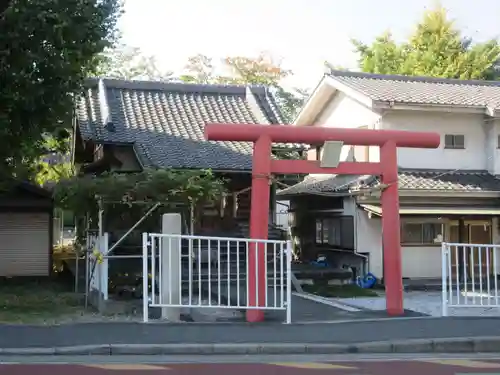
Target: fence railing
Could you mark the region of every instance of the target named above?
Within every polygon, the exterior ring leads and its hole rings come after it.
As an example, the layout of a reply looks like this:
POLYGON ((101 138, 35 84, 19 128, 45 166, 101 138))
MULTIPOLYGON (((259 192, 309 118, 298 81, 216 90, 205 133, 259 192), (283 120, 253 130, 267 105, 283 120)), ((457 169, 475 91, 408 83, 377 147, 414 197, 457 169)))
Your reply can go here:
POLYGON ((471 308, 478 307, 500 307, 498 285, 498 274, 499 272, 498 253, 500 249, 500 245, 481 244, 442 243, 442 316, 448 316, 449 312, 448 308, 465 307, 471 308))
POLYGON ((143 309, 144 321, 148 320, 148 311, 149 307, 166 308, 199 308, 281 310, 286 311, 286 322, 291 322, 291 244, 285 241, 182 235, 151 233, 144 233, 143 238, 143 309), (256 292, 255 301, 250 300, 249 290, 253 288, 256 292), (252 251, 262 262, 253 262, 252 251), (264 280, 263 285, 259 283, 259 279, 264 280))

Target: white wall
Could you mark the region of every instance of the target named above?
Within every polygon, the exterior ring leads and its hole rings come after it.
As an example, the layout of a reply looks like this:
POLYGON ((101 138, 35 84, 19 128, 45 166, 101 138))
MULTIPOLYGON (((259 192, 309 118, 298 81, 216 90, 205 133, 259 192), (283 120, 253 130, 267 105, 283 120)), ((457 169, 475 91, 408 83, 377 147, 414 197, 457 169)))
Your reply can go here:
MULTIPOLYGON (((500 174, 500 149, 497 141, 500 134, 500 120, 486 120, 482 114, 453 113, 449 112, 412 110, 404 111, 385 111, 382 115, 341 92, 337 92, 314 121, 314 126, 353 128, 366 127, 374 129, 384 129, 439 132, 441 136, 441 146, 437 149, 413 149, 405 148, 398 149, 398 159, 400 167, 407 168, 415 168, 487 170, 493 174, 500 174), (445 134, 463 134, 465 138, 465 150, 444 149, 444 138, 445 134)), ((354 151, 353 146, 344 146, 341 156, 341 161, 350 160, 354 154, 357 161, 379 161, 379 147, 371 146, 368 152, 364 146, 357 146, 354 151)))
MULTIPOLYGON (((350 98, 343 93, 337 92, 331 101, 327 103, 325 108, 314 122, 314 126, 336 127, 347 128, 372 127, 379 119, 380 115, 364 105, 350 98)), ((350 160, 355 153, 357 161, 365 161, 360 159, 366 154, 363 146, 357 146, 354 153, 353 146, 344 146, 341 155, 340 161, 350 160)))
MULTIPOLYGON (((357 252, 362 253, 368 253, 369 259, 368 270, 378 278, 383 278, 382 234, 381 219, 377 215, 370 218, 368 213, 363 209, 357 208, 352 198, 346 198, 344 204, 344 215, 353 215, 357 235, 355 247, 357 252)), ((441 249, 439 246, 419 247, 407 247, 403 246, 401 250, 402 252, 402 269, 403 277, 408 278, 439 278, 441 275, 441 249)))
POLYGON ((483 116, 476 114, 460 114, 440 112, 408 111, 394 111, 385 115, 382 121, 382 128, 396 130, 426 131, 437 132, 441 134, 441 146, 437 149, 420 149, 398 148, 398 163, 400 167, 407 168, 459 169, 486 169, 490 167, 485 149, 487 144, 487 134, 485 130, 483 116), (465 149, 457 150, 444 148, 444 134, 459 134, 465 136, 465 149))
MULTIPOLYGON (((387 111, 381 115, 342 93, 337 93, 314 122, 314 126, 340 127, 347 128, 366 127, 374 129, 383 129, 437 132, 441 134, 441 146, 437 149, 398 149, 398 163, 400 167, 409 168, 480 170, 487 170, 491 173, 500 175, 500 150, 497 143, 500 132, 500 121, 485 121, 484 115, 476 114, 415 111, 387 111), (444 134, 460 134, 465 136, 465 149, 460 150, 444 149, 444 134)), ((369 253, 369 270, 379 278, 383 276, 382 236, 381 221, 379 217, 370 218, 367 212, 356 207, 353 199, 345 199, 344 215, 354 215, 356 239, 356 252, 369 253)), ((408 247, 402 246, 402 259, 403 277, 414 278, 441 278, 441 250, 439 246, 421 247, 408 247)), ((379 149, 371 146, 369 151, 355 149, 356 160, 360 161, 361 155, 368 155, 368 161, 379 162, 379 149)), ((340 160, 346 160, 352 150, 350 146, 345 146, 340 160)), ((500 243, 499 235, 495 236, 497 229, 494 224, 494 243, 500 243)))

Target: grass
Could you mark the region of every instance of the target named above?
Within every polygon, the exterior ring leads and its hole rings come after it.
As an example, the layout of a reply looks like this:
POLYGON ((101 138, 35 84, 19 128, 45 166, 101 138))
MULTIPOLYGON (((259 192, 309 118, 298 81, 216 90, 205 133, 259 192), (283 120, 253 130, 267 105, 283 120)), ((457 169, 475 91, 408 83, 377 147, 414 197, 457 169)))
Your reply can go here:
POLYGON ((70 316, 81 314, 83 310, 81 298, 68 290, 68 288, 53 280, 42 281, 30 279, 14 278, 10 279, 0 279, 0 323, 53 323, 70 316))
POLYGON ((312 285, 302 285, 303 291, 320 296, 334 298, 340 298, 363 297, 375 297, 379 295, 372 289, 364 289, 352 284, 340 285, 316 284, 312 285))

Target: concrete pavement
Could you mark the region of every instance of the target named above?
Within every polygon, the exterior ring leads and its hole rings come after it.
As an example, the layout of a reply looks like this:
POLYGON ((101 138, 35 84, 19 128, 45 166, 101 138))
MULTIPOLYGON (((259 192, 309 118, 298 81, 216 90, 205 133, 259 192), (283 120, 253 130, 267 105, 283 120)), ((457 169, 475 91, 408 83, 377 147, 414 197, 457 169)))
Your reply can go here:
POLYGON ((398 319, 345 321, 341 322, 285 325, 276 323, 252 324, 241 323, 199 324, 194 323, 184 324, 99 323, 73 324, 52 326, 0 325, 0 355, 117 355, 220 354, 287 354, 384 353, 500 352, 500 325, 497 318, 400 318, 398 319))
POLYGON ((150 364, 144 363, 104 363, 72 364, 0 364, 0 372, 4 375, 30 375, 34 373, 57 375, 65 375, 70 372, 74 375, 102 375, 119 373, 123 374, 130 373, 135 375, 170 374, 214 375, 235 373, 252 375, 256 373, 263 375, 308 375, 320 372, 332 374, 347 375, 363 374, 368 375, 381 375, 392 374, 419 375, 423 374, 430 375, 483 374, 494 374, 500 372, 500 360, 482 359, 459 359, 431 359, 396 361, 351 361, 295 362, 282 361, 267 363, 161 363, 150 364))
POLYGON ((13 325, 0 324, 0 348, 18 348, 41 347, 47 348, 82 345, 141 344, 213 344, 284 343, 347 344, 393 340, 495 336, 500 336, 499 318, 463 318, 409 318, 343 321, 331 323, 297 324, 288 325, 276 323, 260 323, 256 324, 238 323, 216 323, 210 324, 182 323, 178 324, 166 323, 90 323, 47 326, 13 325))

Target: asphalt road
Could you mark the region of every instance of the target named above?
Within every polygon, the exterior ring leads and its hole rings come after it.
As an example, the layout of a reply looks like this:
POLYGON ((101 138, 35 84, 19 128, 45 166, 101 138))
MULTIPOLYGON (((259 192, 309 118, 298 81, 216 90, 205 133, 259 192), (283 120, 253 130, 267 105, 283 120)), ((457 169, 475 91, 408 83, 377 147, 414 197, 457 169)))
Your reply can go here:
POLYGON ((119 374, 148 375, 154 374, 183 375, 215 375, 237 373, 241 375, 253 375, 257 373, 261 375, 306 375, 320 372, 339 375, 385 375, 390 374, 425 375, 487 374, 500 373, 500 360, 484 359, 479 358, 473 359, 455 359, 390 360, 369 361, 305 362, 288 362, 284 361, 267 363, 170 363, 164 364, 114 363, 62 364, 0 364, 0 374, 5 375, 31 375, 35 373, 57 375, 102 375, 119 374))

